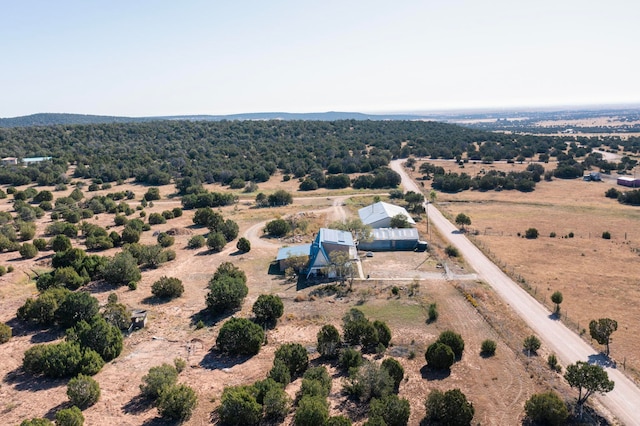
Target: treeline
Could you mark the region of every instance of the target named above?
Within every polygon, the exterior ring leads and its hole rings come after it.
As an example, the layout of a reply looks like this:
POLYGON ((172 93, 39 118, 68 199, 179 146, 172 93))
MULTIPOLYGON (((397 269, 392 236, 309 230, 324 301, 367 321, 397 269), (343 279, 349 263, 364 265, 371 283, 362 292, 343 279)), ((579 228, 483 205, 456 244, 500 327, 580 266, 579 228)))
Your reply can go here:
POLYGON ((432 187, 437 190, 451 193, 471 189, 483 191, 494 190, 518 190, 524 192, 529 192, 534 190, 537 182, 540 182, 542 176, 549 180, 550 175, 546 174, 543 166, 539 164, 530 164, 525 171, 519 172, 505 172, 493 170, 486 172, 482 171, 476 176, 472 177, 465 173, 458 174, 453 172, 445 173, 444 168, 428 163, 423 163, 420 167, 420 172, 424 174, 423 179, 433 179, 432 187))
POLYGON ((0 129, 0 157, 52 156, 53 160, 26 167, 0 167, 0 183, 15 185, 36 182, 42 185, 64 183, 68 163, 76 165, 74 176, 107 183, 132 178, 144 184, 159 185, 175 182, 181 194, 199 192, 190 189, 204 183, 219 183, 227 185, 233 181, 264 182, 278 170, 293 178, 310 178, 320 186, 342 187, 346 182, 345 175, 356 173, 373 173, 387 165, 392 158, 405 158, 410 156, 454 159, 465 155, 471 159, 491 158, 496 161, 531 157, 537 154, 553 155, 566 149, 566 142, 575 141, 573 137, 542 137, 485 132, 437 122, 343 120, 330 122, 312 121, 234 121, 210 122, 168 121, 14 128, 0 129), (320 175, 324 175, 325 183, 318 182, 320 175))

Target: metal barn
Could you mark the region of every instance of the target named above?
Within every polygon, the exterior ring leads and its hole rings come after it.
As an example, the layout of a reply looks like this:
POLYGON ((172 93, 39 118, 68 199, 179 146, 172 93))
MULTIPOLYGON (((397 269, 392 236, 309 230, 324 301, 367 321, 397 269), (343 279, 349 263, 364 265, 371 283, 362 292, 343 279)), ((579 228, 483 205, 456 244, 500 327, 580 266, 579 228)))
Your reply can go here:
POLYGON ((373 239, 370 241, 360 241, 358 245, 358 250, 369 251, 393 251, 414 250, 418 246, 419 236, 417 229, 413 228, 379 228, 371 230, 373 239))

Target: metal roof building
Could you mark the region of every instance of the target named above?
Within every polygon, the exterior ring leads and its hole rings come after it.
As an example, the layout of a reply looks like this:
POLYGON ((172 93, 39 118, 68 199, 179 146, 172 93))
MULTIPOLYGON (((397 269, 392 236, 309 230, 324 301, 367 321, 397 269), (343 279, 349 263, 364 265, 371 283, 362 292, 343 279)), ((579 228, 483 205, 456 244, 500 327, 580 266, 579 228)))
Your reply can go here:
POLYGON ((331 264, 330 253, 337 251, 342 251, 347 253, 350 259, 357 259, 357 250, 351 233, 347 231, 337 230, 325 228, 321 228, 318 233, 315 240, 311 245, 310 254, 310 258, 307 277, 320 271, 331 264))
POLYGON ((419 238, 418 230, 414 228, 380 228, 371 230, 373 239, 370 241, 360 241, 358 245, 358 250, 373 251, 385 251, 408 250, 414 250, 418 246, 419 238))
POLYGON ((286 260, 291 257, 298 256, 310 256, 311 244, 304 244, 300 245, 283 247, 279 249, 277 255, 276 260, 279 264, 280 270, 283 271, 286 269, 286 260))
POLYGON ((393 217, 400 214, 406 217, 408 222, 412 225, 416 223, 406 210, 402 207, 383 202, 378 202, 358 210, 359 217, 364 224, 374 228, 388 228, 393 217))

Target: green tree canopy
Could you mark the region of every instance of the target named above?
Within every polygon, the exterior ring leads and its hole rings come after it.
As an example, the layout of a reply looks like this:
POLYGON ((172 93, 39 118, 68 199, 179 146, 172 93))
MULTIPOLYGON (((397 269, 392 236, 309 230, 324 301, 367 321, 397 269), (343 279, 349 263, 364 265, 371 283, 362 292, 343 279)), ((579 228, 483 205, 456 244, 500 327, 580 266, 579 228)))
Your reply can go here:
POLYGON ((606 394, 614 389, 615 383, 609 380, 607 372, 601 366, 581 361, 579 361, 574 364, 569 365, 564 376, 567 381, 572 388, 577 388, 579 393, 578 398, 576 403, 579 409, 580 416, 582 416, 583 407, 587 400, 592 394, 597 393, 606 394))
POLYGON ((607 318, 602 318, 590 321, 589 326, 590 333, 591 337, 597 341, 598 343, 606 346, 606 355, 609 356, 610 348, 611 334, 617 330, 618 326, 617 321, 607 318))

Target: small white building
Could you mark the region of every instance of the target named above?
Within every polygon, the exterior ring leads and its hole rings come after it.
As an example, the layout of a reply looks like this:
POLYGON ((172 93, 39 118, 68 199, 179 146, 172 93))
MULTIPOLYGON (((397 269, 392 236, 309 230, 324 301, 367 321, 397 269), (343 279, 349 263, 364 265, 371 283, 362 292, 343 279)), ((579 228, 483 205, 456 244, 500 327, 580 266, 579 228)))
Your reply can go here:
POLYGON ((18 163, 18 158, 14 157, 5 157, 0 160, 3 166, 4 165, 17 165, 18 163))
POLYGON ((389 228, 391 220, 394 216, 400 214, 406 217, 409 224, 415 225, 415 222, 405 208, 384 202, 378 202, 358 210, 359 217, 364 224, 373 228, 389 228))

